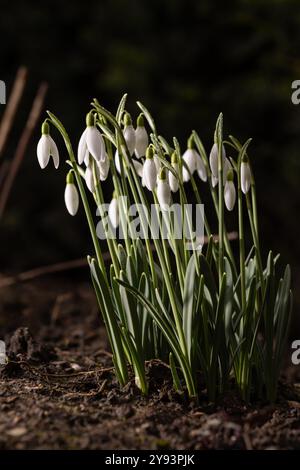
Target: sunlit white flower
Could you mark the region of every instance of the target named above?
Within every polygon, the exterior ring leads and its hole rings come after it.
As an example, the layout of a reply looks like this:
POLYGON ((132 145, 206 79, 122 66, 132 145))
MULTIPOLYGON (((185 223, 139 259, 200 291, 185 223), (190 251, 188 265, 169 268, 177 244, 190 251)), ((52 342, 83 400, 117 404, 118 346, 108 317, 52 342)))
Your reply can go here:
POLYGON ((244 159, 241 163, 241 188, 243 193, 246 194, 247 194, 250 188, 251 184, 251 172, 247 157, 244 157, 244 159))
POLYGON ((118 201, 116 195, 114 194, 112 199, 109 205, 108 214, 109 218, 113 228, 115 229, 118 227, 119 223, 119 212, 118 201))
POLYGON ((124 128, 123 133, 125 141, 127 145, 128 150, 131 156, 133 155, 135 149, 136 137, 134 127, 133 127, 130 115, 126 113, 124 121, 124 128))
POLYGON ((104 161, 106 152, 105 147, 104 141, 101 133, 94 124, 94 117, 91 112, 87 114, 86 122, 87 126, 80 138, 78 146, 78 163, 81 165, 87 157, 87 151, 97 161, 104 161))
POLYGON ((146 155, 146 159, 143 166, 143 182, 147 188, 148 190, 153 191, 156 185, 157 177, 157 172, 156 167, 153 156, 153 151, 152 147, 148 147, 147 150, 146 155))
POLYGON ((171 165, 174 170, 175 171, 177 176, 175 176, 170 170, 168 173, 169 185, 172 192, 177 192, 179 187, 179 182, 178 178, 179 170, 178 160, 176 152, 175 151, 172 155, 171 160, 171 165))
POLYGON ((144 121, 143 114, 140 114, 137 120, 137 127, 135 131, 135 154, 137 158, 141 158, 141 157, 145 156, 146 152, 149 142, 148 134, 144 126, 144 121))
POLYGON ((49 124, 45 121, 42 126, 42 135, 38 143, 37 148, 37 155, 40 166, 43 170, 48 165, 51 155, 53 159, 54 167, 57 169, 59 165, 59 155, 57 147, 53 139, 50 135, 49 124))
POLYGON ((162 168, 159 175, 157 185, 157 195, 158 201, 162 209, 167 210, 170 204, 171 200, 171 191, 168 180, 167 181, 166 170, 162 168))
MULTIPOLYGON (((212 173, 215 178, 218 178, 218 147, 217 143, 214 143, 211 150, 209 160, 211 171, 212 173)), ((222 149, 223 163, 223 167, 225 163, 226 153, 224 145, 222 143, 222 149)))
POLYGON ((69 172, 67 176, 67 178, 64 197, 66 207, 70 215, 75 216, 78 210, 79 204, 79 197, 77 189, 74 183, 73 173, 69 172))
POLYGON ((226 208, 230 211, 232 211, 234 207, 236 199, 236 191, 235 186, 233 180, 233 172, 231 169, 228 174, 226 183, 225 184, 224 193, 224 197, 226 208))

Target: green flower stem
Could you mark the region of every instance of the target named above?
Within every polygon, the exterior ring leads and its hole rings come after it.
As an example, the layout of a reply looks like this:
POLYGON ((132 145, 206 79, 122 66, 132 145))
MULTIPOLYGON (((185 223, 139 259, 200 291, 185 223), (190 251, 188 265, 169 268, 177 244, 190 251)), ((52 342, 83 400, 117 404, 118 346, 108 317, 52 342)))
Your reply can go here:
POLYGON ((251 205, 249 194, 247 194, 246 197, 246 201, 249 219, 252 235, 253 241, 255 246, 256 254, 256 261, 259 278, 261 283, 262 295, 264 295, 264 283, 265 285, 264 279, 262 263, 261 257, 260 250, 258 235, 253 215, 254 215, 252 210, 251 205))
POLYGON ((223 175, 223 153, 222 144, 223 146, 222 137, 222 115, 220 115, 220 120, 218 121, 217 130, 218 158, 218 197, 219 195, 218 207, 219 239, 219 256, 218 260, 219 272, 219 288, 221 288, 222 279, 224 270, 224 198, 223 175))
MULTIPOLYGON (((115 239, 112 235, 111 230, 109 225, 105 229, 106 233, 106 237, 107 243, 113 264, 116 276, 119 276, 120 271, 120 267, 117 255, 117 244, 115 239)), ((93 161, 93 173, 95 188, 95 197, 98 209, 100 210, 100 215, 102 218, 105 217, 105 214, 102 207, 105 204, 102 190, 100 181, 98 180, 96 172, 96 163, 97 162, 93 161)))
POLYGON ((239 243, 240 265, 241 294, 242 306, 242 310, 245 314, 246 306, 246 287, 245 264, 245 245, 244 236, 243 213, 243 207, 242 200, 243 194, 241 188, 240 168, 238 174, 238 215, 239 237, 239 243))

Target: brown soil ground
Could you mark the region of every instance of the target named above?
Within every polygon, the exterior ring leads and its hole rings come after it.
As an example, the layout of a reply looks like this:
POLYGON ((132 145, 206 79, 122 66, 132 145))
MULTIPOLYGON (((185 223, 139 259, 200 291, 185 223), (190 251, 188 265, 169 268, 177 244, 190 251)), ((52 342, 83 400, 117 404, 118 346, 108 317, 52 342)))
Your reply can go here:
MULTIPOLYGON (((274 407, 260 403, 248 407, 235 396, 225 396, 215 408, 207 402, 204 394, 199 404, 189 402, 186 398, 173 392, 170 371, 166 365, 154 361, 147 364, 150 387, 149 397, 142 397, 132 381, 124 389, 120 389, 114 377, 107 340, 99 315, 94 295, 89 285, 78 281, 70 282, 56 276, 56 281, 44 279, 3 289, 0 295, 0 339, 5 339, 9 358, 8 364, 0 367, 0 449, 212 449, 300 449, 300 397, 299 388, 281 384, 278 403, 274 407)), ((286 383, 296 382, 298 370, 288 369, 283 378, 286 383)))

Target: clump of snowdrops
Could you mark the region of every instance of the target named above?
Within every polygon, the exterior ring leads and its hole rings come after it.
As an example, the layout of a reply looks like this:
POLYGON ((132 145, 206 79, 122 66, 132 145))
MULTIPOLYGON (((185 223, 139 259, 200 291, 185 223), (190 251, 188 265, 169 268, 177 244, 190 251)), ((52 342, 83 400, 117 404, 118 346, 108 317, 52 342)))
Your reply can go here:
MULTIPOLYGON (((290 267, 286 267, 282 277, 276 273, 277 256, 270 252, 266 260, 262 259, 258 226, 256 188, 248 149, 251 138, 243 144, 231 135, 226 142, 223 137, 223 115, 218 116, 211 151, 207 153, 196 131, 188 138, 187 148, 182 151, 176 137, 171 144, 158 134, 154 120, 143 104, 138 102, 140 113, 134 128, 130 114, 125 110, 126 98, 124 94, 115 116, 95 99, 86 119, 86 127, 79 141, 76 157, 67 132, 60 121, 50 111, 42 127, 42 134, 37 151, 40 166, 45 169, 51 156, 57 169, 59 162, 58 149, 49 132, 55 126, 63 138, 68 154, 69 169, 66 180, 65 201, 68 213, 76 215, 81 200, 89 227, 94 248, 94 255, 88 258, 92 280, 111 346, 116 376, 123 387, 129 380, 129 368, 133 370, 136 384, 145 395, 148 389, 144 361, 156 358, 169 363, 175 388, 181 394, 185 389, 190 397, 197 397, 205 385, 209 399, 213 401, 230 387, 237 387, 243 399, 260 398, 273 402, 276 398, 277 386, 290 320, 292 303, 290 267), (123 196, 147 209, 154 202, 164 217, 175 199, 183 208, 192 194, 193 202, 201 205, 201 192, 205 185, 209 187, 215 212, 204 216, 206 242, 199 247, 197 241, 187 250, 185 237, 174 239, 170 225, 169 237, 126 237, 121 241, 110 235, 118 226, 124 229, 131 216, 122 205, 123 196), (91 201, 107 221, 104 227, 112 265, 105 265, 95 224, 91 201), (233 252, 226 227, 226 211, 236 211, 236 227, 238 235, 233 252), (104 184, 111 188, 112 200, 105 209, 103 192, 104 184), (218 236, 213 236, 211 226, 214 216, 218 223, 218 236), (245 223, 249 223, 252 239, 245 241, 245 223)), ((142 230, 148 220, 141 216, 142 230)), ((189 220, 191 234, 193 221, 189 220)))

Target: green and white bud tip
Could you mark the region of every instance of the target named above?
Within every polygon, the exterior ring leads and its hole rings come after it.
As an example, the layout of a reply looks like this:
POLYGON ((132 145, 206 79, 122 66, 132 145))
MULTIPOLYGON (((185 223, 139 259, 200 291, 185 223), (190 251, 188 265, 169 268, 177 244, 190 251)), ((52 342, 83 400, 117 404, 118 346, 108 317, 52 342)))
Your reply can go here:
POLYGON ((189 149, 193 149, 195 148, 195 144, 193 136, 191 135, 188 140, 187 144, 187 148, 189 149))
POLYGON ((74 172, 75 171, 71 170, 67 173, 66 180, 66 184, 74 184, 74 172))
POLYGON ((161 168, 160 172, 159 173, 159 179, 162 180, 166 180, 167 178, 166 170, 165 168, 161 168))
POLYGON ((44 121, 42 125, 41 130, 42 135, 49 135, 50 133, 50 127, 47 121, 44 121))
POLYGON ((146 159, 153 159, 154 155, 154 151, 152 146, 149 146, 146 151, 146 159))
POLYGON ((137 120, 137 127, 144 127, 144 116, 142 112, 138 117, 137 120))
POLYGON ((86 126, 89 127, 93 127, 95 126, 96 114, 95 116, 91 110, 86 116, 86 126))
POLYGON ((132 124, 132 120, 130 115, 127 111, 124 116, 124 125, 125 127, 133 125, 132 124))
POLYGON ((171 159, 171 164, 177 164, 178 162, 178 157, 176 152, 175 150, 172 154, 171 159))

